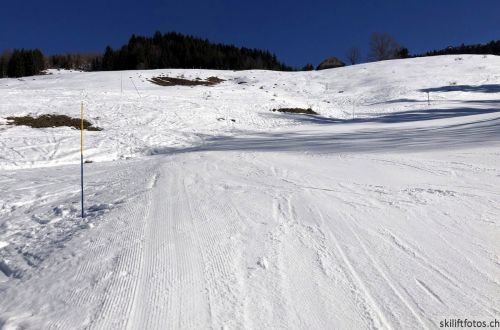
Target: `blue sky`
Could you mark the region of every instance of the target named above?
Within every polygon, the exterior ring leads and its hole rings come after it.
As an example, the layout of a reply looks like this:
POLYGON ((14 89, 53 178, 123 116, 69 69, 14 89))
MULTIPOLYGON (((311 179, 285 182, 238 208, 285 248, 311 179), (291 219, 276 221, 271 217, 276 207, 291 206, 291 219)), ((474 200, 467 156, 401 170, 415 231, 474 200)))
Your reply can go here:
POLYGON ((16 48, 40 48, 46 53, 103 51, 106 45, 118 47, 127 42, 131 34, 151 35, 157 30, 164 32, 173 31, 207 38, 212 41, 230 43, 242 46, 267 49, 275 53, 279 59, 290 65, 300 67, 307 63, 317 64, 326 57, 333 55, 344 59, 348 47, 357 46, 362 50, 362 57, 366 58, 369 39, 372 32, 389 32, 413 54, 463 43, 479 43, 500 39, 500 0, 410 0, 325 1, 313 0, 305 1, 287 0, 268 1, 190 0, 179 1, 161 0, 88 0, 84 1, 62 0, 40 1, 5 1, 0 7, 0 50, 16 48))

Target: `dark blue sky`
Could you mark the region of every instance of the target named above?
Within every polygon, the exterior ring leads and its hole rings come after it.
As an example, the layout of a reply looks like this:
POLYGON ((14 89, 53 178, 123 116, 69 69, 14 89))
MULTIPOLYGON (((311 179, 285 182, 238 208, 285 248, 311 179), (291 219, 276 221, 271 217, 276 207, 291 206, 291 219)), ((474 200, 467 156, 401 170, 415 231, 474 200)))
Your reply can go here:
POLYGON ((121 0, 88 0, 84 1, 62 0, 26 0, 22 1, 4 1, 0 7, 0 50, 16 48, 41 48, 45 53, 103 51, 106 45, 117 47, 127 42, 131 34, 150 35, 157 30, 164 32, 174 31, 207 38, 212 41, 230 43, 242 46, 267 49, 277 54, 278 58, 291 66, 301 66, 309 62, 315 65, 328 56, 334 55, 344 59, 347 48, 354 46, 361 48, 365 59, 370 35, 374 31, 391 33, 402 44, 410 49, 411 54, 463 43, 481 43, 500 38, 500 0, 397 0, 335 1, 255 0, 251 1, 207 0, 145 0, 141 1, 121 0))

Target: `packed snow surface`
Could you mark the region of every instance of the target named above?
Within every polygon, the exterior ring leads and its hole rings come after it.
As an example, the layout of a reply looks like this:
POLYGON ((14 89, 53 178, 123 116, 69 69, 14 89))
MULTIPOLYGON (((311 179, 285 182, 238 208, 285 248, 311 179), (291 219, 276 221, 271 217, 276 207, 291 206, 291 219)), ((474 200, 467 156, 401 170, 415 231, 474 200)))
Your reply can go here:
POLYGON ((0 328, 10 329, 372 329, 433 329, 446 319, 500 320, 500 57, 461 55, 389 61, 314 72, 167 70, 82 73, 52 70, 48 75, 18 79, 0 79, 0 328), (7 116, 63 114, 78 118, 82 101, 87 119, 104 130, 85 132, 85 169, 86 217, 80 220, 79 131, 66 127, 38 129, 8 124, 7 116), (159 75, 192 79, 216 76, 225 80, 216 86, 157 86, 148 80, 159 75), (320 115, 285 114, 270 110, 287 107, 311 108, 320 115))

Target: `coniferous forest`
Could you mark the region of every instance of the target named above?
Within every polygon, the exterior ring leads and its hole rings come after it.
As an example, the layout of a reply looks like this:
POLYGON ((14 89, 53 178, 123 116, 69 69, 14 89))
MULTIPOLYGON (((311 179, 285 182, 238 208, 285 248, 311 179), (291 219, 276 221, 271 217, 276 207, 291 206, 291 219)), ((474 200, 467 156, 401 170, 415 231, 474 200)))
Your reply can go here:
POLYGON ((292 70, 292 68, 283 64, 270 52, 256 49, 242 48, 231 45, 212 43, 205 39, 188 36, 173 32, 163 34, 156 32, 153 37, 142 37, 133 35, 127 44, 115 51, 107 47, 99 67, 94 69, 110 70, 154 69, 165 68, 185 68, 208 69, 239 70, 255 69, 276 70, 281 71, 292 70))

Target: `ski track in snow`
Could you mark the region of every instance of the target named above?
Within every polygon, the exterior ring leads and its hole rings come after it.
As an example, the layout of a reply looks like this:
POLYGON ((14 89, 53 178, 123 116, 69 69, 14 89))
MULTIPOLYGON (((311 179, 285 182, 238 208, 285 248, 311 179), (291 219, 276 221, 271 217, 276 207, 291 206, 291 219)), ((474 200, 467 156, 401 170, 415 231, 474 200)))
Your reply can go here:
POLYGON ((497 94, 489 92, 486 86, 500 83, 500 76, 491 76, 500 66, 498 57, 466 56, 461 62, 447 56, 370 64, 320 72, 288 73, 257 71, 235 72, 195 70, 130 71, 124 74, 133 78, 141 92, 140 99, 124 79, 124 96, 113 85, 121 73, 63 73, 26 80, 0 79, 0 115, 52 112, 52 108, 66 114, 86 88, 88 115, 104 132, 87 132, 87 156, 95 163, 85 164, 87 217, 80 220, 77 132, 64 128, 36 130, 24 127, 0 127, 0 297, 0 328, 11 329, 411 329, 434 329, 444 318, 500 319, 499 240, 500 198, 500 138, 497 94), (147 85, 146 78, 159 73, 197 77, 217 75, 228 80, 213 88, 169 88, 147 85), (417 90, 451 85, 487 85, 472 92, 434 92, 431 112, 417 90), (310 106, 322 113, 319 117, 279 115, 267 111, 276 106, 310 106), (421 70, 422 62, 436 69, 431 77, 421 70), (338 122, 351 117, 353 109, 359 121, 338 122), (489 70, 477 71, 478 61, 489 70), (399 116, 400 110, 413 112, 399 116))

